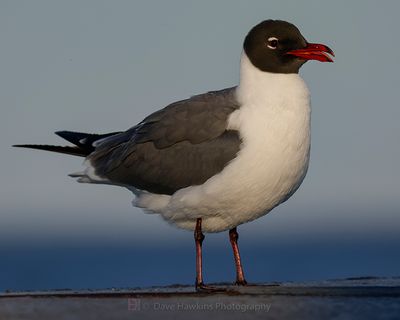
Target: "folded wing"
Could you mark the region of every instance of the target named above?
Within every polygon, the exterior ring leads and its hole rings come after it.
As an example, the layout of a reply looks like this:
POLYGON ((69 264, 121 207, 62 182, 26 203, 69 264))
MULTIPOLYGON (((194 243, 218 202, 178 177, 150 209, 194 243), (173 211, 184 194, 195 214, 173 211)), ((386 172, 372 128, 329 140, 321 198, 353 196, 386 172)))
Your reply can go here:
POLYGON ((178 190, 193 185, 200 185, 214 175, 220 172, 236 155, 240 148, 241 141, 238 132, 234 130, 227 130, 227 120, 230 114, 239 108, 235 98, 235 87, 223 90, 207 93, 174 103, 159 111, 153 113, 136 126, 124 132, 115 134, 100 140, 94 143, 95 149, 87 158, 97 175, 106 179, 113 183, 126 185, 154 193, 165 194, 172 194, 178 190))

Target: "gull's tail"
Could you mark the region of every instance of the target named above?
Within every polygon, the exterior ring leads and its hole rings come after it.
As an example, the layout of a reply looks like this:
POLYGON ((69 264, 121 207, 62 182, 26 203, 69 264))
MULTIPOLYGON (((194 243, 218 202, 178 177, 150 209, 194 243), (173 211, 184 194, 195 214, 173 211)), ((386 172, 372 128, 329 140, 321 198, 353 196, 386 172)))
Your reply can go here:
POLYGON ((95 150, 95 142, 108 137, 120 133, 116 132, 104 134, 92 134, 75 132, 67 131, 59 131, 54 133, 75 145, 73 146, 57 146, 51 145, 29 144, 25 144, 13 145, 13 147, 28 148, 32 149, 49 151, 83 157, 87 156, 95 150))

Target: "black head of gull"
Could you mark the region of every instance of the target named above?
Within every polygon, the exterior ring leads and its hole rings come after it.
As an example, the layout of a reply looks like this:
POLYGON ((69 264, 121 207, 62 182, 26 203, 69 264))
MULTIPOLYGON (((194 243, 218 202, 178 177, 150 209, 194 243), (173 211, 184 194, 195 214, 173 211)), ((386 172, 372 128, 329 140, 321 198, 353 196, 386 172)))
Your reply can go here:
POLYGON ((332 62, 333 51, 323 44, 308 43, 294 25, 284 21, 267 20, 258 24, 249 32, 244 41, 244 58, 241 62, 241 82, 237 87, 206 93, 173 103, 149 116, 128 130, 103 134, 91 134, 59 130, 56 134, 73 144, 73 146, 29 145, 15 146, 56 152, 85 157, 86 170, 72 175, 80 182, 111 184, 125 187, 133 191, 136 197, 134 205, 159 214, 166 220, 182 228, 194 231, 196 250, 196 290, 213 291, 217 289, 204 285, 202 274, 202 243, 204 236, 202 232, 217 232, 228 230, 236 267, 236 285, 246 285, 239 253, 237 226, 264 215, 291 196, 300 185, 307 171, 310 141, 310 113, 308 89, 298 74, 299 68, 308 60, 332 62))
POLYGON ((262 71, 276 73, 297 73, 302 65, 308 60, 317 60, 325 62, 333 62, 328 54, 333 55, 333 51, 325 45, 319 44, 308 43, 302 35, 296 26, 285 21, 277 20, 266 20, 253 27, 245 38, 244 45, 244 50, 253 65, 262 71))

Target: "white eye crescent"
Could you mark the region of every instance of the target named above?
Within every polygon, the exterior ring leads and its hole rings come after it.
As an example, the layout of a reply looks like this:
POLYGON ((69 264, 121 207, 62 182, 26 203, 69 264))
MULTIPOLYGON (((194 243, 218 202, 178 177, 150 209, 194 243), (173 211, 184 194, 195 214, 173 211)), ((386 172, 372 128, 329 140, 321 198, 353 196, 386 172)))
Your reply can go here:
POLYGON ((275 37, 270 37, 269 39, 268 37, 268 41, 267 44, 268 48, 273 49, 273 50, 277 48, 278 44, 278 39, 275 37))

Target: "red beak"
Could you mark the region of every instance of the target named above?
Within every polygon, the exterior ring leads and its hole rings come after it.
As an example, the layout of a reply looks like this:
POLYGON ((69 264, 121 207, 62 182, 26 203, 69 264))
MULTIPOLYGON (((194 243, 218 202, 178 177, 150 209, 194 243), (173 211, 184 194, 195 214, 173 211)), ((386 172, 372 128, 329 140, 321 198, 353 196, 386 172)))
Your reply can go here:
POLYGON ((296 56, 306 60, 317 60, 323 62, 333 62, 333 60, 330 56, 330 55, 334 57, 335 56, 333 51, 327 46, 322 44, 308 43, 306 47, 302 49, 298 49, 287 52, 286 54, 288 54, 296 56))

